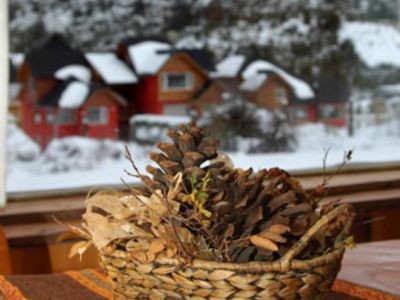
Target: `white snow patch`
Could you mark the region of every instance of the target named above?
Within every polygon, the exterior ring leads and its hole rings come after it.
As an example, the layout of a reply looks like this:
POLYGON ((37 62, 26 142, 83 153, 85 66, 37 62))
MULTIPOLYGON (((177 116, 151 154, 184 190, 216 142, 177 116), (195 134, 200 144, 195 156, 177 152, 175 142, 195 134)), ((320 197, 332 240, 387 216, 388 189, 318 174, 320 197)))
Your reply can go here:
MULTIPOLYGON (((129 162, 123 157, 123 149, 124 143, 112 141, 103 142, 81 138, 67 138, 53 143, 45 153, 34 163, 28 163, 24 164, 9 160, 7 192, 29 192, 58 189, 79 188, 84 187, 89 189, 94 186, 102 186, 114 184, 122 184, 120 178, 132 183, 138 183, 138 179, 124 175, 124 169, 130 170, 129 162)), ((245 168, 252 167, 256 170, 278 166, 292 172, 313 169, 322 170, 324 150, 331 146, 327 162, 327 167, 334 167, 342 162, 344 150, 355 149, 353 160, 349 163, 350 167, 357 164, 391 163, 400 162, 400 139, 391 134, 388 126, 380 126, 359 131, 357 137, 351 138, 346 135, 346 129, 331 130, 320 124, 303 125, 297 129, 299 145, 297 151, 290 153, 248 154, 243 152, 229 153, 234 162, 236 167, 245 168)), ((130 143, 129 148, 140 170, 144 170, 145 165, 149 164, 148 153, 155 149, 130 143)), ((18 150, 17 145, 13 146, 10 139, 8 146, 18 150)))
POLYGON ((15 124, 15 120, 10 116, 9 116, 7 124, 7 128, 6 151, 7 161, 8 165, 15 167, 19 162, 23 162, 30 161, 37 159, 40 153, 40 149, 38 145, 22 130, 15 124))
POLYGON ((120 159, 124 156, 124 146, 123 142, 119 142, 107 140, 97 140, 84 137, 69 137, 62 139, 56 139, 51 141, 36 164, 41 166, 35 171, 42 174, 51 173, 58 173, 62 172, 90 170, 96 168, 101 160, 106 161, 112 161, 120 159))
POLYGON ((344 22, 339 33, 340 40, 344 40, 348 39, 353 43, 355 50, 362 60, 368 67, 373 68, 384 65, 388 65, 398 67, 400 66, 400 32, 394 27, 389 25, 370 22, 344 22))
POLYGON ((64 108, 77 108, 81 106, 84 102, 89 94, 89 87, 84 83, 78 81, 74 81, 69 84, 61 95, 59 103, 59 107, 64 108))
MULTIPOLYGON (((276 74, 286 81, 292 88, 297 98, 302 99, 309 99, 315 96, 313 91, 311 87, 305 82, 289 74, 285 71, 276 66, 271 63, 264 60, 256 60, 248 65, 242 74, 244 81, 243 85, 245 88, 252 85, 251 83, 246 81, 254 80, 257 75, 260 75, 259 71, 264 72, 262 71, 272 72, 276 74)), ((259 77, 259 78, 255 80, 260 80, 263 78, 259 77)))
POLYGON ((211 74, 212 77, 233 77, 237 76, 245 60, 245 56, 243 55, 233 55, 227 57, 220 62, 216 65, 216 71, 211 74))
POLYGON ((386 85, 381 85, 378 89, 387 93, 394 94, 400 94, 400 84, 388 84, 386 85))
POLYGON ((137 114, 130 118, 130 124, 134 124, 138 122, 145 122, 157 124, 167 124, 171 126, 177 126, 177 125, 190 122, 191 118, 186 116, 177 116, 167 115, 147 114, 137 114))
POLYGON ((165 63, 170 57, 170 53, 157 53, 163 51, 167 51, 171 49, 170 45, 166 43, 154 41, 145 41, 140 43, 132 45, 128 47, 128 52, 133 65, 137 74, 141 75, 148 74, 155 74, 165 63))
POLYGON ((259 89, 266 80, 268 76, 266 75, 268 74, 257 74, 250 76, 247 78, 240 84, 239 89, 245 91, 255 91, 259 89))
POLYGON ((130 70, 128 66, 113 53, 86 53, 85 56, 86 58, 93 67, 100 75, 105 82, 109 84, 125 84, 136 83, 138 80, 132 70, 130 70))
POLYGON ((25 59, 25 54, 23 53, 10 53, 10 55, 9 56, 14 67, 19 68, 21 66, 25 59))
POLYGON ((89 83, 91 79, 91 74, 90 70, 86 67, 81 65, 69 65, 63 67, 56 71, 54 75, 56 79, 62 80, 66 80, 72 77, 83 82, 89 83))

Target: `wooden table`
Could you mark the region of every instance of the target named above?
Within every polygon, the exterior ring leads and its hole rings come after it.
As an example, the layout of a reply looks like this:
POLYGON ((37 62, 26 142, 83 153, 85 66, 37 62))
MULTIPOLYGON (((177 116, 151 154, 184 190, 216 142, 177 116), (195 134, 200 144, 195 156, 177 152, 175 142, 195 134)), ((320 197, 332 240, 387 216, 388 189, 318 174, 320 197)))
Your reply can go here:
MULTIPOLYGON (((400 240, 359 244, 354 250, 347 250, 343 262, 342 269, 333 287, 333 291, 328 300, 374 299, 387 300, 400 299, 400 240)), ((47 275, 27 275, 0 277, 0 291, 8 290, 13 296, 4 298, 8 300, 21 300, 26 299, 21 294, 32 300, 70 299, 79 300, 97 300, 112 299, 110 286, 103 274, 96 270, 72 271, 47 275), (16 285, 19 288, 13 291, 16 285)))
POLYGON ((367 287, 377 289, 395 295, 400 299, 400 240, 392 240, 388 241, 385 241, 360 244, 353 250, 346 250, 343 262, 343 266, 338 278, 340 279, 367 287))

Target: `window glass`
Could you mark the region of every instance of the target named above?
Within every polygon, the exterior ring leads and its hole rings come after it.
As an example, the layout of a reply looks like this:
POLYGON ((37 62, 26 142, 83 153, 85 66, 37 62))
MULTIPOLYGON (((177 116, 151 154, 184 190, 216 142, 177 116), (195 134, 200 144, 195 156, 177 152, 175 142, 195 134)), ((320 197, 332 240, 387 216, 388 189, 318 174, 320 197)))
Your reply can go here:
POLYGON ((41 116, 40 111, 35 111, 34 116, 34 123, 38 124, 41 123, 41 116))
POLYGON ((302 107, 294 107, 289 111, 291 112, 291 116, 292 120, 303 120, 307 119, 307 112, 306 108, 302 107))
POLYGON ((278 100, 280 104, 284 105, 288 105, 288 101, 286 93, 286 90, 282 87, 277 87, 275 91, 277 100, 278 100))
POLYGON ((56 123, 55 122, 55 114, 54 109, 50 108, 49 108, 47 109, 46 110, 46 122, 50 124, 56 123))
POLYGON ((321 117, 324 118, 337 118, 340 116, 340 112, 338 107, 334 105, 322 105, 324 106, 320 106, 319 111, 321 117))
POLYGON ((76 111, 71 109, 63 109, 59 111, 58 119, 60 124, 71 124, 76 123, 76 111))
POLYGON ((162 84, 163 90, 187 90, 192 88, 192 74, 190 73, 168 73, 163 75, 163 80, 162 84))
POLYGON ((87 110, 87 114, 86 119, 88 124, 104 124, 108 122, 108 113, 106 108, 104 107, 91 107, 87 110))

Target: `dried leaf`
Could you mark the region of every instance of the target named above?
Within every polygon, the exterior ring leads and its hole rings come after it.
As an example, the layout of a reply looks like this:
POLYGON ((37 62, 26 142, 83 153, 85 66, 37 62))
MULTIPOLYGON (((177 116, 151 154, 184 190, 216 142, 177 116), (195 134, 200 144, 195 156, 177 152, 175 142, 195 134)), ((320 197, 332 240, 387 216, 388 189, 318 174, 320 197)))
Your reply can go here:
POLYGON ((93 243, 98 249, 101 249, 109 243, 114 240, 119 239, 125 239, 135 237, 152 237, 152 235, 143 230, 136 226, 126 221, 111 220, 99 214, 95 213, 86 213, 82 216, 86 223, 86 228, 89 232, 93 243))
POLYGON ((258 247, 269 250, 275 252, 279 249, 277 245, 270 240, 256 235, 254 235, 250 237, 250 240, 252 244, 258 247))
POLYGON ((164 250, 165 246, 164 245, 160 239, 156 239, 151 242, 149 247, 148 254, 153 254, 155 255, 159 253, 163 250, 164 250))
POLYGON ((103 194, 99 193, 91 197, 86 200, 87 209, 92 212, 94 207, 99 208, 104 211, 111 215, 116 219, 122 220, 128 218, 138 212, 132 209, 125 206, 120 200, 120 195, 112 194, 103 194))
POLYGON ((286 232, 290 232, 290 227, 288 226, 283 225, 279 224, 274 224, 268 228, 268 232, 269 231, 273 233, 280 234, 280 235, 286 233, 286 232))
POLYGON ((76 255, 79 254, 80 260, 81 262, 83 253, 86 251, 91 244, 90 242, 86 241, 82 241, 75 243, 71 248, 69 253, 69 257, 70 259, 76 255))

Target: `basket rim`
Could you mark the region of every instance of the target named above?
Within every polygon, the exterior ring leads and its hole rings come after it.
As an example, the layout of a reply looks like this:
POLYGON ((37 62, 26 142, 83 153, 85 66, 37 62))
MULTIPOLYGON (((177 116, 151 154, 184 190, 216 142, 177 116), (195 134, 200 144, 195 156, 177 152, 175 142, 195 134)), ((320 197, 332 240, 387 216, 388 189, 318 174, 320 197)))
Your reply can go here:
MULTIPOLYGON (((288 270, 280 260, 271 262, 253 261, 245 263, 235 263, 212 261, 194 259, 188 263, 189 262, 175 258, 159 257, 154 262, 141 264, 142 265, 174 266, 179 268, 186 267, 211 271, 224 270, 231 271, 235 271, 247 273, 260 273, 271 272, 286 273, 288 270)), ((290 262, 289 270, 298 271, 305 271, 325 265, 332 264, 340 264, 346 247, 343 244, 339 244, 329 252, 313 258, 304 260, 299 260, 295 259, 290 262)), ((106 257, 113 257, 112 254, 101 253, 101 256, 106 257)), ((127 252, 122 250, 118 250, 116 251, 127 252)))

